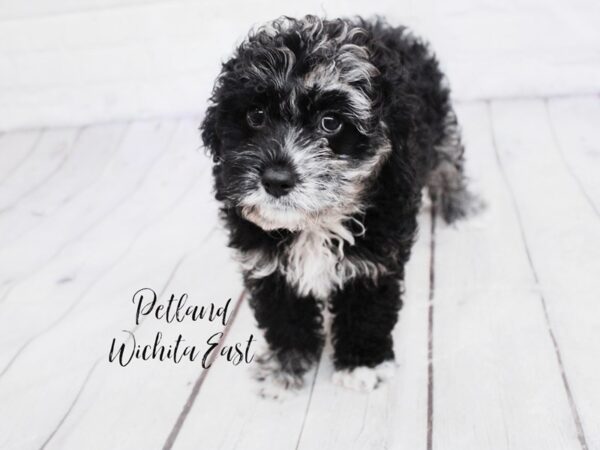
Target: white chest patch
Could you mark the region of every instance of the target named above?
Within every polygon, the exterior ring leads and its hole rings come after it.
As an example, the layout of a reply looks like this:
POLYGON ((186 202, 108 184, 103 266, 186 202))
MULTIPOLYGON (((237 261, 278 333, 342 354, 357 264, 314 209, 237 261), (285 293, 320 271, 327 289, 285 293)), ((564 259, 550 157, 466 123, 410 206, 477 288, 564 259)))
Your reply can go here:
POLYGON ((344 279, 341 268, 343 261, 343 241, 338 238, 332 240, 331 236, 322 230, 303 230, 290 248, 287 258, 287 264, 282 268, 288 282, 296 287, 299 295, 304 296, 311 294, 320 299, 325 299, 335 286, 342 286, 344 279))
POLYGON ((240 255, 240 260, 243 268, 251 278, 263 278, 277 271, 283 274, 290 285, 294 286, 299 296, 312 295, 321 300, 326 300, 334 289, 342 287, 346 281, 359 275, 375 279, 381 274, 386 272, 385 267, 370 261, 344 256, 344 245, 355 245, 354 235, 340 224, 333 227, 317 227, 301 231, 297 236, 286 252, 274 258, 268 258, 260 252, 248 252, 240 255))

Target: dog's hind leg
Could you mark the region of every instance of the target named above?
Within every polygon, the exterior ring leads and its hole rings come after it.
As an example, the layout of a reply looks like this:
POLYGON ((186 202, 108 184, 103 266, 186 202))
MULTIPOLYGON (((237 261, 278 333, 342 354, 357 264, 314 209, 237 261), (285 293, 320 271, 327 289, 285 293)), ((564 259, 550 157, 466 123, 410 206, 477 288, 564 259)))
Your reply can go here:
POLYGON ((460 131, 454 111, 451 110, 446 117, 444 125, 445 134, 441 142, 435 147, 434 164, 427 180, 428 193, 432 202, 441 214, 446 223, 452 223, 457 220, 477 212, 483 207, 483 203, 467 189, 467 180, 464 173, 464 149, 461 139, 460 131))

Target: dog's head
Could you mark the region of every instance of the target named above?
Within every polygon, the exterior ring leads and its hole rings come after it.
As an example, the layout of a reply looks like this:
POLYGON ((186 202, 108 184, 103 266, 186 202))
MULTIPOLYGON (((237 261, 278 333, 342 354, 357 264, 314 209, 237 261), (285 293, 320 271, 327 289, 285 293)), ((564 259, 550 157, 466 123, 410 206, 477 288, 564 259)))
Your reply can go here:
POLYGON ((213 92, 212 101, 202 125, 202 137, 215 162, 217 197, 230 207, 238 208, 246 219, 267 230, 279 228, 299 230, 321 221, 339 220, 361 211, 364 190, 390 151, 390 144, 380 111, 379 70, 372 64, 369 48, 370 36, 366 30, 345 20, 327 21, 311 16, 300 19, 281 18, 252 32, 224 65, 213 92))

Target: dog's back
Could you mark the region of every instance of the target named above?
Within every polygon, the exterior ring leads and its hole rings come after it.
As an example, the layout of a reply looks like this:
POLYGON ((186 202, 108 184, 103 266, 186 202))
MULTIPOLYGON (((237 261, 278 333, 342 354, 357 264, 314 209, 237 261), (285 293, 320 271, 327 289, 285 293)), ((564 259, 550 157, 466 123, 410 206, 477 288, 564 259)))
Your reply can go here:
POLYGON ((415 126, 411 131, 412 136, 406 143, 407 151, 414 153, 420 183, 426 185, 432 201, 437 205, 445 221, 450 223, 465 216, 481 207, 479 200, 467 190, 464 174, 463 147, 456 115, 451 104, 448 84, 436 58, 426 43, 413 35, 404 27, 391 27, 381 20, 371 20, 357 19, 358 23, 372 34, 371 47, 373 61, 388 82, 383 88, 382 94, 388 98, 387 104, 400 105, 397 109, 397 124, 406 123, 406 113, 410 115, 415 126))

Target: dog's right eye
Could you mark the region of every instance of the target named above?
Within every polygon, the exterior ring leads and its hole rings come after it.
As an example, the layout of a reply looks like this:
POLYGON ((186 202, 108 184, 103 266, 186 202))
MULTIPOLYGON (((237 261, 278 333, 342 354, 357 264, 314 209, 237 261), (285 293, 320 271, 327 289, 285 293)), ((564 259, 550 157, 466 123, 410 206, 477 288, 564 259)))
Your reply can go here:
POLYGON ((264 110, 260 108, 253 108, 247 112, 247 121, 250 127, 255 128, 259 128, 263 126, 265 122, 266 115, 264 110))
POLYGON ((334 135, 338 133, 342 128, 343 124, 341 120, 335 115, 330 114, 322 117, 320 125, 321 129, 328 135, 334 135))

